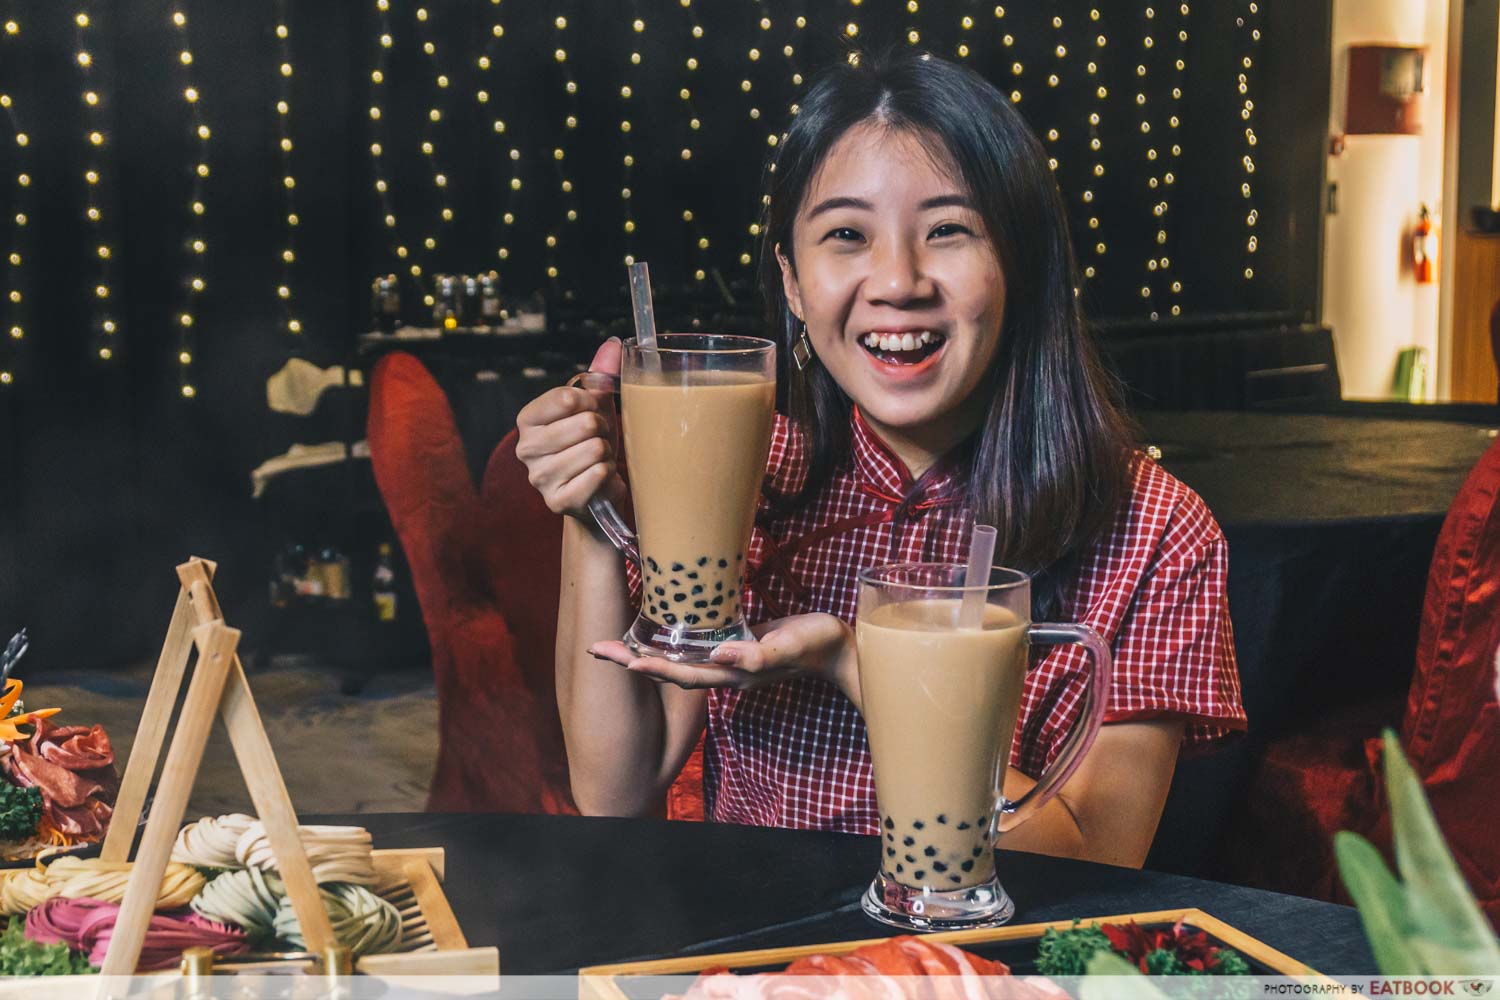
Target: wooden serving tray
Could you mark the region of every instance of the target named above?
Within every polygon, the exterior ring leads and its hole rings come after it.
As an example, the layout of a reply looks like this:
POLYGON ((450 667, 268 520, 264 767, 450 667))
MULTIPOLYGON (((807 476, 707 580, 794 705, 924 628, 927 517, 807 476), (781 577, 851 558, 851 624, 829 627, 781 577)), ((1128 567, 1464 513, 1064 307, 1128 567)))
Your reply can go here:
MULTIPOLYGON (((442 888, 445 871, 445 855, 442 848, 411 849, 377 849, 371 852, 378 880, 371 891, 395 905, 402 917, 402 936, 396 951, 364 956, 356 961, 355 970, 362 974, 388 976, 446 975, 499 976, 499 954, 495 947, 470 948, 442 888)), ((250 955, 216 960, 216 969, 241 973, 265 972, 309 965, 309 956, 250 955)))
MULTIPOLYGON (((823 944, 693 956, 589 967, 579 971, 581 1000, 633 1000, 632 980, 638 977, 694 975, 707 968, 724 967, 737 972, 777 971, 799 958, 820 954, 838 956, 885 939, 872 938, 823 944)), ((1172 925, 1180 921, 1187 926, 1205 932, 1218 944, 1233 948, 1245 957, 1256 974, 1314 978, 1319 975, 1300 962, 1199 909, 1188 908, 1085 918, 1082 925, 1133 921, 1142 926, 1172 925)), ((1073 919, 975 930, 942 932, 922 935, 926 939, 962 947, 984 957, 1004 961, 1018 974, 1030 974, 1026 967, 1035 957, 1035 944, 1048 929, 1067 930, 1074 926, 1073 919)))

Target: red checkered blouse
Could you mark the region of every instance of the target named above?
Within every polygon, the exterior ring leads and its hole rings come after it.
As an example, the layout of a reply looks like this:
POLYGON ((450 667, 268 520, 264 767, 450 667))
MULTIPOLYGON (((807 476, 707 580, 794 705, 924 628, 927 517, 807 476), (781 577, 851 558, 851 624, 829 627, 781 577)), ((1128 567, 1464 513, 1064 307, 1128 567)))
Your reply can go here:
MULTIPOLYGON (((1064 605, 1111 644, 1115 665, 1106 722, 1166 718, 1185 720, 1184 747, 1197 750, 1245 726, 1226 595, 1227 551, 1222 533, 1202 499, 1143 455, 1135 465, 1132 492, 1107 535, 1080 559, 1074 580, 1064 586, 1064 605)), ((854 621, 858 572, 878 564, 908 561, 965 561, 972 522, 962 500, 961 482, 952 474, 929 475, 920 494, 907 469, 854 411, 851 459, 799 511, 753 530, 743 608, 751 624, 796 614, 823 612, 854 621)), ((878 818, 870 756, 861 715, 835 686, 821 679, 798 678, 751 691, 711 689, 705 743, 706 814, 716 821, 875 834, 878 818)), ((1087 656, 1079 645, 1053 647, 1027 675, 1011 764, 1034 778, 1053 757, 1082 711, 1087 656)), ((809 468, 805 443, 790 421, 778 414, 768 460, 766 486, 779 493, 795 491, 809 468)), ((638 595, 639 576, 630 566, 631 590, 638 595)))

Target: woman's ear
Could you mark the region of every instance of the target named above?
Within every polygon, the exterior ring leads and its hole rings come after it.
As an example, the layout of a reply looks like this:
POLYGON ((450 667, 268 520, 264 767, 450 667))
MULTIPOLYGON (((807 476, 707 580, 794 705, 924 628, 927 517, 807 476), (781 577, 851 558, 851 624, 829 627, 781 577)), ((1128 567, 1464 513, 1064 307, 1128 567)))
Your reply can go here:
POLYGON ((793 266, 778 243, 775 247, 775 255, 781 271, 784 293, 791 310, 798 320, 802 320, 804 315, 800 291, 793 266))

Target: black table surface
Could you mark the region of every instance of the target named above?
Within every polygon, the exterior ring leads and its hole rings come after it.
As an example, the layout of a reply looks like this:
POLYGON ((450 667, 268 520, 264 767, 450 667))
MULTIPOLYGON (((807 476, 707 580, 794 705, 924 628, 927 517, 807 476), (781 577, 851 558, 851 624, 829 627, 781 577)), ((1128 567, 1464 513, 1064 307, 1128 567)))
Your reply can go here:
MULTIPOLYGON (((858 901, 877 864, 878 838, 705 823, 520 815, 362 814, 309 820, 363 825, 380 847, 444 847, 446 854, 445 891, 471 946, 497 946, 505 975, 567 973, 586 966, 658 956, 721 952, 884 936, 897 932, 863 916, 858 901)), ((1347 907, 1185 877, 1002 851, 998 860, 1002 879, 1017 904, 1016 923, 1196 907, 1327 974, 1361 974, 1376 971, 1355 911, 1347 907)))
POLYGON ((1137 414, 1145 443, 1161 448, 1161 465, 1200 494, 1226 530, 1238 526, 1296 525, 1383 521, 1434 516, 1441 519, 1470 469, 1496 437, 1496 427, 1457 422, 1312 414, 1145 411, 1137 414))

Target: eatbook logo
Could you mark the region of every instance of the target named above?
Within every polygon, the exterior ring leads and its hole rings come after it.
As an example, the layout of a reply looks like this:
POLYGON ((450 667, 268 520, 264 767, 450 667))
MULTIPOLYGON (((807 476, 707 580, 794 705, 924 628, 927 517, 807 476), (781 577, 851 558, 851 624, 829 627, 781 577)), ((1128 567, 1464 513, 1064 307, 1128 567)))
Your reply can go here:
POLYGON ((1483 996, 1488 994, 1492 991, 1494 984, 1493 980, 1476 980, 1463 981, 1462 986, 1464 994, 1470 996, 1483 996))

